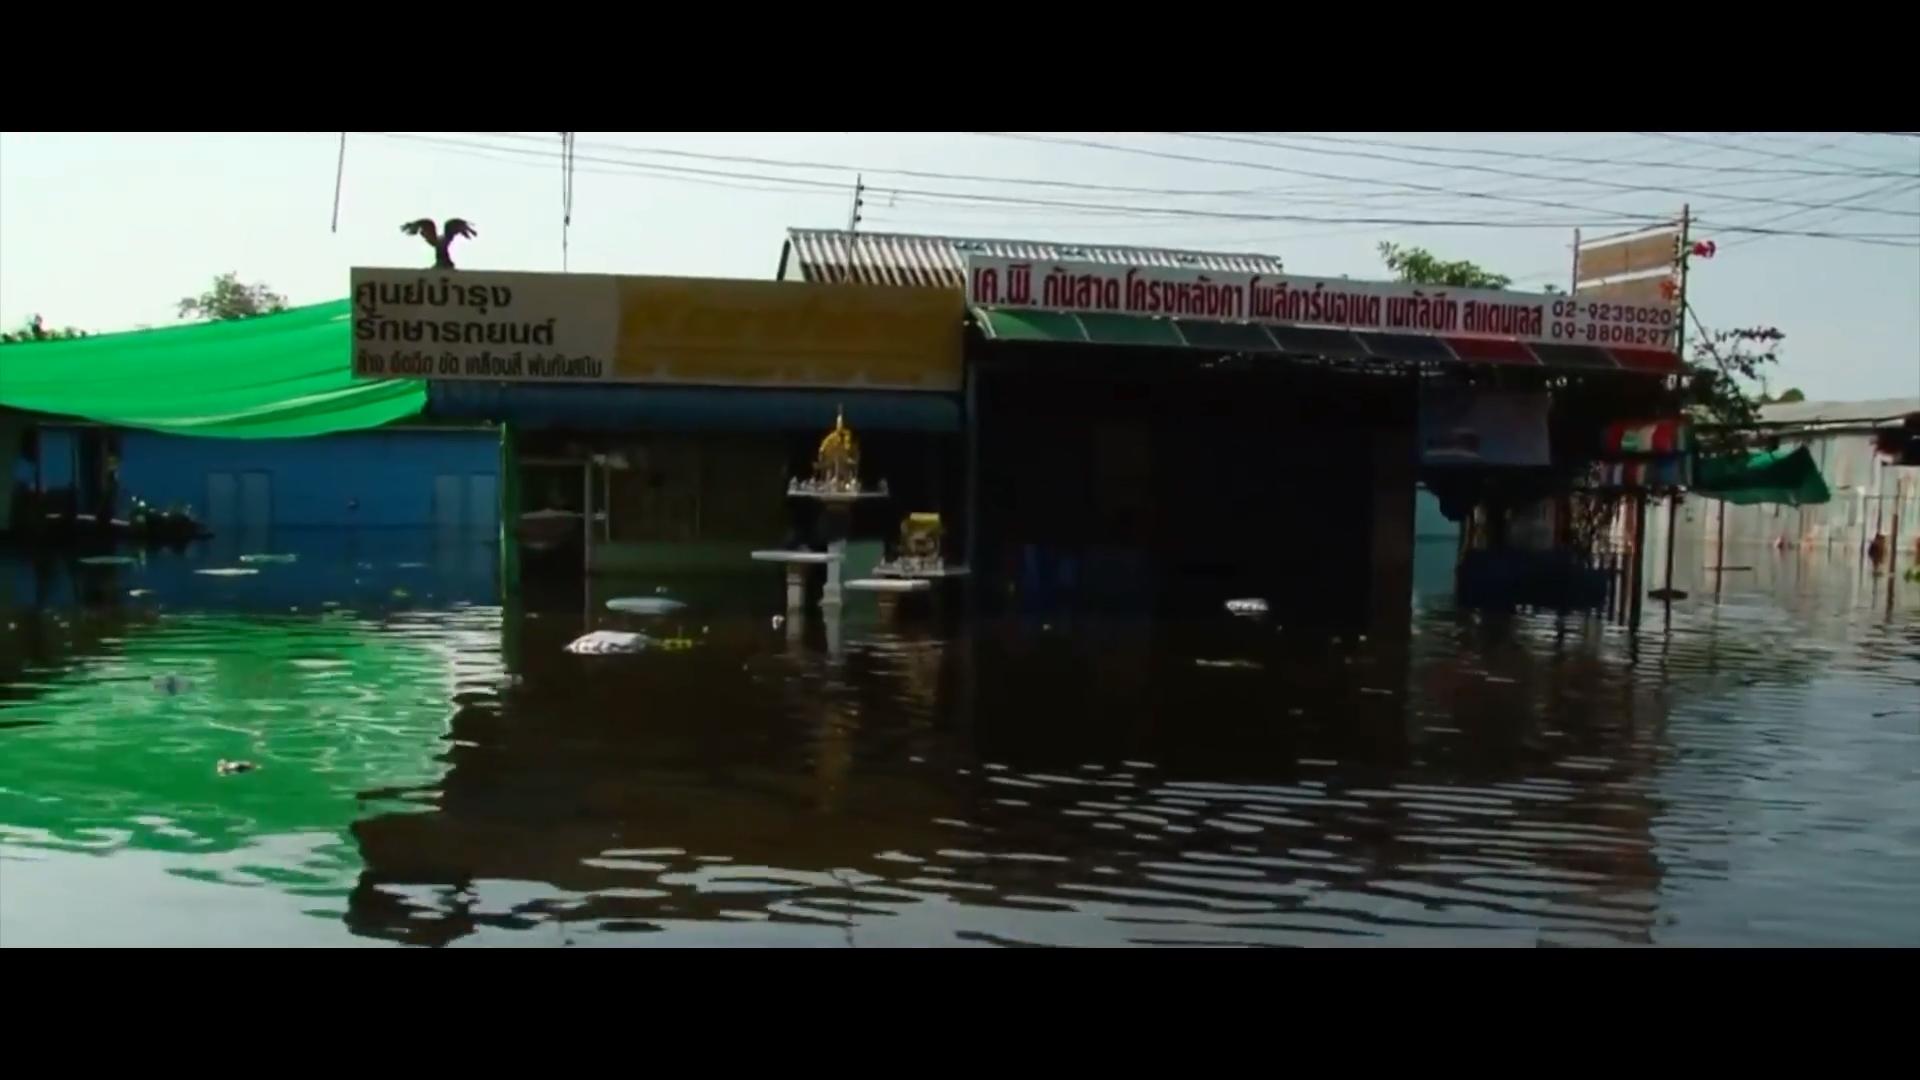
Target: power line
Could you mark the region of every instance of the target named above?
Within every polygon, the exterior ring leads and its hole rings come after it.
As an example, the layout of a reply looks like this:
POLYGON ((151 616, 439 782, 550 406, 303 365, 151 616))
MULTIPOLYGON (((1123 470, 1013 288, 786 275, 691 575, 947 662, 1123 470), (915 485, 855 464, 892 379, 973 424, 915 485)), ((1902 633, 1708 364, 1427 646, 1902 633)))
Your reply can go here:
MULTIPOLYGON (((1009 133, 993 133, 1005 137, 1044 142, 1086 146, 1099 149, 1221 165, 1231 165, 1367 183, 1395 183, 1356 177, 1339 177, 1242 160, 1209 158, 1087 140, 1009 133)), ((1727 225, 1719 231, 1750 231, 1814 237, 1902 247, 1916 246, 1908 241, 1920 241, 1920 233, 1847 233, 1753 229, 1727 225)), ((1459 195, 1533 204, 1599 214, 1613 214, 1617 219, 1624 217, 1628 226, 1665 224, 1668 218, 1624 215, 1620 212, 1551 201, 1536 200, 1485 193, 1461 192, 1429 185, 1402 185, 1424 187, 1459 195)), ((1825 205, 1809 204, 1816 209, 1826 209, 1825 205)))
MULTIPOLYGON (((869 189, 960 203, 1113 213, 1134 216, 1151 216, 1238 221, 1506 229, 1570 229, 1577 226, 1637 228, 1665 220, 1615 216, 1596 221, 1433 218, 1363 215, 1339 217, 1211 208, 1100 203, 907 187, 869 189)), ((576 155, 576 160, 606 164, 641 171, 664 171, 726 181, 748 180, 767 181, 844 193, 845 185, 831 181, 680 166, 644 165, 612 159, 576 155)), ((550 149, 503 147, 400 133, 381 133, 389 136, 435 145, 513 153, 551 160, 554 155, 550 149)), ((1720 231, 1751 231, 1879 243, 1915 239, 1908 234, 1863 234, 1754 229, 1727 225, 1720 231)))
MULTIPOLYGON (((992 176, 924 170, 876 168, 871 166, 729 154, 707 153, 606 142, 585 144, 628 154, 678 157, 726 163, 754 164, 782 168, 824 170, 842 174, 850 171, 863 174, 892 175, 1017 186, 1036 186, 1103 193, 1204 198, 1284 198, 1291 203, 1308 202, 1333 206, 1357 206, 1374 199, 1434 199, 1430 191, 1441 191, 1450 202, 1456 197, 1445 188, 1410 191, 1365 192, 1344 191, 1336 197, 1309 193, 1320 189, 1305 187, 1285 187, 1202 189, 1127 186, 1021 176, 992 176)), ((516 133, 471 133, 483 137, 488 136, 538 142, 545 141, 516 133)))
MULTIPOLYGON (((1556 178, 1536 173, 1526 173, 1490 166, 1443 162, 1356 150, 1333 150, 1267 140, 1253 140, 1230 136, 1188 132, 1172 132, 1189 138, 1263 146, 1272 149, 1285 149, 1308 153, 1385 161, 1394 163, 1435 166, 1500 176, 1545 180, 1556 179, 1565 183, 1577 183, 1620 191, 1715 199, 1725 201, 1801 207, 1819 209, 1818 205, 1769 196, 1728 194, 1662 185, 1635 184, 1578 176, 1556 178)), ((1920 218, 1920 211, 1862 210, 1868 212, 1920 218)))
MULTIPOLYGON (((1466 227, 1512 229, 1566 229, 1595 222, 1494 219, 1479 220, 1376 216, 1337 217, 1206 208, 1099 203, 905 187, 869 187, 871 191, 981 204, 1041 207, 1138 215, 1222 220, 1391 225, 1414 227, 1466 227)), ((577 154, 576 160, 643 170, 656 170, 711 178, 771 181, 833 191, 844 197, 845 184, 829 181, 666 165, 644 165, 577 154)), ((549 159, 554 156, 551 150, 498 147, 435 137, 383 132, 388 137, 457 148, 490 150, 549 159)), ((1596 224, 1624 227, 1646 224, 1641 219, 1613 217, 1596 224)))
POLYGON ((1627 161, 1479 147, 1454 147, 1306 133, 1288 133, 1287 138, 1316 142, 1380 147, 1384 148, 1572 164, 1615 166, 1626 164, 1649 169, 1667 169, 1720 174, 1747 174, 1786 177, 1858 177, 1886 172, 1881 170, 1851 167, 1828 170, 1781 168, 1718 164, 1689 164, 1678 161, 1627 161))
MULTIPOLYGON (((1829 165, 1844 165, 1844 163, 1827 161, 1811 158, 1812 154, 1835 148, 1838 144, 1838 139, 1819 146, 1806 148, 1798 153, 1787 152, 1747 145, 1732 144, 1684 136, 1669 132, 1635 132, 1635 134, 1688 144, 1712 147, 1726 152, 1741 153, 1782 160, 1797 161, 1810 160, 1829 165)), ((1879 162, 1882 166, 1888 163, 1879 162)))
MULTIPOLYGON (((1907 191, 1920 190, 1920 179, 1897 179, 1888 184, 1875 187, 1835 201, 1832 205, 1834 209, 1841 209, 1847 203, 1888 194, 1896 193, 1896 189, 1907 191)), ((1770 226, 1786 220, 1817 211, 1798 210, 1749 224, 1770 226)), ((1726 246, 1732 247, 1767 239, 1767 235, 1756 235, 1730 241, 1726 246)))
MULTIPOLYGON (((1247 168, 1345 183, 1371 184, 1438 193, 1456 197, 1514 203, 1636 220, 1651 224, 1662 219, 1654 216, 1624 214, 1620 211, 1519 196, 1469 191, 1413 182, 1325 173, 1239 159, 1212 158, 1082 139, 1009 132, 977 132, 995 137, 1084 147, 1186 162, 1247 168)), ((1402 164, 1422 164, 1403 160, 1402 164)))
MULTIPOLYGON (((1185 189, 1115 185, 1044 178, 1011 177, 906 169, 884 168, 860 164, 846 164, 744 155, 697 152, 671 148, 590 142, 584 145, 620 150, 628 153, 727 163, 908 177, 922 179, 1036 186, 1070 190, 1093 191, 1121 194, 1181 197, 1222 197, 1257 195, 1255 189, 1185 189)), ((518 132, 472 133, 514 139, 530 139, 518 132)))

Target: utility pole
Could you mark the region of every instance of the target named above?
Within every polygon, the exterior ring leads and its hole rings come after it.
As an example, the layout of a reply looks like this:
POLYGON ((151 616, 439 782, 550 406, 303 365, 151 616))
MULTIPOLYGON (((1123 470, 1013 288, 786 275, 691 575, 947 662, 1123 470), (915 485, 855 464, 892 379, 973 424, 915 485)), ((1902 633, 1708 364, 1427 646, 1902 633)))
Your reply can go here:
POLYGON ((861 219, 861 210, 863 203, 864 184, 861 174, 856 174, 856 179, 848 227, 848 232, 856 232, 861 219))
MULTIPOLYGON (((1680 308, 1678 313, 1675 348, 1681 363, 1685 364, 1686 321, 1688 313, 1686 292, 1689 260, 1691 255, 1690 226, 1690 204, 1683 204, 1683 209, 1678 246, 1680 308)), ((1663 590, 1666 607, 1666 623, 1670 627, 1672 603, 1675 597, 1673 585, 1678 508, 1680 497, 1677 491, 1670 491, 1667 508, 1667 533, 1665 547, 1665 580, 1663 590)), ((1692 452, 1684 449, 1682 454, 1692 452)))

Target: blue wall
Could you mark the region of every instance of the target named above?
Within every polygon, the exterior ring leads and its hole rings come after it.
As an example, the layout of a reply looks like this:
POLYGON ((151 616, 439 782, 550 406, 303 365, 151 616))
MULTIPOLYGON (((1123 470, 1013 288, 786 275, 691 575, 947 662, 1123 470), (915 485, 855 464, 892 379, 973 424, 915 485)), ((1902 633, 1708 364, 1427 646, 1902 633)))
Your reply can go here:
POLYGON ((496 519, 499 462, 499 441, 496 431, 424 430, 367 431, 302 439, 234 440, 184 437, 137 431, 122 431, 119 486, 124 507, 134 495, 160 507, 187 506, 210 525, 223 509, 253 528, 418 528, 453 523, 478 531, 491 530, 496 519), (439 505, 450 492, 459 495, 453 508, 439 505), (224 508, 211 505, 215 499, 232 499, 224 508), (263 508, 269 520, 258 521, 263 508))

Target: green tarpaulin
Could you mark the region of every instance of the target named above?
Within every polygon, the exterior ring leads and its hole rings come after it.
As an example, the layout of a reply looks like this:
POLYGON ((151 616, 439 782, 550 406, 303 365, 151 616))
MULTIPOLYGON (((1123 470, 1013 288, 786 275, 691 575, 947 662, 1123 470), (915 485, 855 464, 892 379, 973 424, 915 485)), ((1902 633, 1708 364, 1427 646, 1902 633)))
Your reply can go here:
POLYGON ((352 378, 349 303, 343 300, 255 318, 63 340, 0 345, 0 407, 82 417, 102 423, 199 436, 249 438, 306 436, 373 427, 420 413, 427 399, 423 382, 407 380, 364 381, 352 378))
POLYGON ((1775 504, 1794 506, 1821 504, 1830 501, 1830 492, 1809 450, 1804 446, 1789 450, 1763 451, 1749 454, 1701 458, 1698 462, 1693 490, 1700 495, 1738 505, 1775 504))

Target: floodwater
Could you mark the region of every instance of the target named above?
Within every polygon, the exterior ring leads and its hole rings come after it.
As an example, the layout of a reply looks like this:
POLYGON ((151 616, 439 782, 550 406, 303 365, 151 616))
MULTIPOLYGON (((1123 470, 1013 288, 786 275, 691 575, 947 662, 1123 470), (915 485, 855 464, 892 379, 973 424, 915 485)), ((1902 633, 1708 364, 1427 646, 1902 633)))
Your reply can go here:
POLYGON ((294 563, 158 555, 135 565, 0 566, 0 944, 859 945, 1299 945, 1920 944, 1920 590, 1818 555, 1756 553, 1720 584, 1687 565, 1669 627, 1653 603, 1638 633, 1588 617, 1461 615, 1446 594, 1448 549, 1423 560, 1411 631, 1356 640, 1232 618, 1181 626, 1052 616, 989 622, 890 620, 856 599, 840 623, 773 623, 778 577, 596 584, 597 595, 497 606, 488 552, 412 559, 373 549, 321 551, 294 563), (562 647, 586 628, 641 629, 686 642, 629 656, 569 656, 562 647), (612 595, 669 595, 689 606, 657 618, 606 611, 612 595), (220 760, 258 766, 222 776, 220 760))

